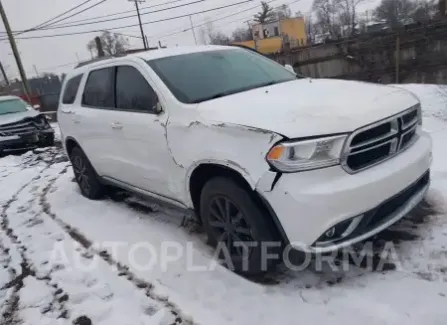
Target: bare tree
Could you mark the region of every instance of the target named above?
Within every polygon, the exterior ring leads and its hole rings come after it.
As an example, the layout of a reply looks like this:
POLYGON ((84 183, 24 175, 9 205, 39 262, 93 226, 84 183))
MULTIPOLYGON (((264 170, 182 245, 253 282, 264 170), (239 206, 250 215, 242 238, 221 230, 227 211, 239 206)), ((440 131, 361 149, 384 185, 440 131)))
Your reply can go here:
POLYGON ((284 4, 276 8, 275 9, 275 13, 277 17, 278 20, 280 20, 292 17, 292 15, 291 10, 289 6, 285 4, 284 4))
MULTIPOLYGON (((125 50, 129 48, 129 43, 127 39, 121 35, 109 32, 110 31, 104 31, 99 37, 105 55, 113 55, 125 52, 125 50)), ((87 44, 88 51, 97 50, 97 46, 94 39, 87 44)))
POLYGON ((412 17, 417 8, 416 3, 410 0, 382 0, 378 7, 376 8, 374 16, 376 20, 385 21, 388 26, 392 28, 395 28, 406 24, 412 22, 412 17))
POLYGON ((342 28, 346 29, 346 34, 349 36, 354 34, 358 31, 357 27, 358 23, 357 14, 357 9, 358 5, 366 1, 367 0, 336 0, 335 2, 336 10, 338 14, 339 20, 342 28))
POLYGON ((204 33, 209 40, 209 43, 215 45, 227 45, 231 43, 231 41, 229 37, 223 33, 215 30, 214 25, 210 22, 205 25, 204 29, 204 33))
POLYGON ((439 0, 438 3, 438 11, 439 9, 438 16, 439 14, 442 18, 443 17, 447 16, 447 1, 443 0, 439 0))
POLYGON ((227 45, 231 43, 231 41, 229 37, 223 33, 218 31, 217 32, 213 34, 211 39, 210 40, 210 44, 217 45, 227 45))
POLYGON ((315 24, 320 34, 327 34, 331 36, 331 37, 335 37, 339 35, 339 26, 338 13, 337 0, 314 0, 312 7, 312 9, 316 17, 315 24))
POLYGON ((317 33, 317 30, 315 24, 313 20, 312 15, 308 15, 305 19, 305 25, 306 29, 307 41, 308 44, 312 44, 315 42, 315 38, 317 33))
POLYGON ((232 32, 232 40, 236 42, 241 42, 246 41, 253 40, 253 38, 252 33, 250 29, 241 27, 242 28, 238 28, 232 32))
POLYGON ((260 23, 265 23, 270 22, 275 20, 276 16, 274 9, 267 3, 263 1, 261 3, 262 7, 261 11, 257 13, 254 17, 254 21, 260 23))
POLYGON ((420 1, 416 4, 416 8, 415 10, 412 14, 412 19, 416 22, 424 22, 431 19, 435 18, 438 14, 438 4, 436 0, 422 0, 424 1, 420 1))

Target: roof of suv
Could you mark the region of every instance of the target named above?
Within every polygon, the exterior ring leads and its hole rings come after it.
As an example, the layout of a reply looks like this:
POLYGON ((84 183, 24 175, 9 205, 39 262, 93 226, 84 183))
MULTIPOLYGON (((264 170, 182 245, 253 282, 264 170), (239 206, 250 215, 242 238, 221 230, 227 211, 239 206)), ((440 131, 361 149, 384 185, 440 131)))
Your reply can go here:
POLYGON ((193 53, 199 52, 203 52, 217 50, 225 50, 234 49, 234 47, 226 46, 206 45, 202 46, 187 46, 167 48, 136 53, 128 56, 134 56, 139 57, 145 60, 149 60, 178 55, 193 53))
POLYGON ((204 52, 218 50, 227 50, 236 48, 231 46, 224 46, 207 45, 203 46, 187 46, 167 48, 152 50, 125 55, 121 55, 106 57, 98 58, 91 61, 88 61, 75 67, 76 72, 77 71, 91 68, 96 63, 100 64, 100 62, 109 61, 117 59, 132 57, 136 57, 140 58, 144 60, 150 60, 167 57, 185 54, 191 53, 204 52))

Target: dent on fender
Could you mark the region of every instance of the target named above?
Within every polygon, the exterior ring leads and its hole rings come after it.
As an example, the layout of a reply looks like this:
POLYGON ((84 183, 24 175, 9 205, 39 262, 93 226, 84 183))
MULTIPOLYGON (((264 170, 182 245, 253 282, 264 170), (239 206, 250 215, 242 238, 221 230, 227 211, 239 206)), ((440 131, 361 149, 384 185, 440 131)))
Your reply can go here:
MULTIPOLYGON (((268 130, 231 123, 210 123, 197 119, 184 122, 174 122, 168 119, 165 129, 165 135, 169 151, 176 166, 183 169, 187 169, 186 180, 197 165, 206 164, 216 164, 230 168, 238 172, 243 176, 254 190, 258 181, 270 168, 266 162, 265 157, 268 151, 274 143, 284 138, 283 136, 268 130), (188 144, 187 148, 184 144, 188 144)), ((271 182, 269 188, 271 188, 271 182)))

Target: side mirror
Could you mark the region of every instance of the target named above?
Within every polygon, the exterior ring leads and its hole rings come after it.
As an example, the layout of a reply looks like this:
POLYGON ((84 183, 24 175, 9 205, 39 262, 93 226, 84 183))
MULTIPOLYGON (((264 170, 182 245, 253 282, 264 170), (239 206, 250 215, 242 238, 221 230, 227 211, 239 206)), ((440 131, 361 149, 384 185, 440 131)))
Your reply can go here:
POLYGON ((160 114, 163 110, 163 109, 159 101, 158 100, 156 104, 153 108, 153 109, 156 114, 160 114))
POLYGON ((290 64, 285 64, 285 66, 284 67, 291 72, 295 73, 294 69, 293 68, 290 64))

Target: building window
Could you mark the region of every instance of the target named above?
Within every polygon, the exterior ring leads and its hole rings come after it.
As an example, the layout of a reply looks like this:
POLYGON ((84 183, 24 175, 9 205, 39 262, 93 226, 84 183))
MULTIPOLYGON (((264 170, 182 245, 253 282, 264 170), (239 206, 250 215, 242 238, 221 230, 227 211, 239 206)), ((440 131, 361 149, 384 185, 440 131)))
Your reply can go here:
POLYGON ((279 31, 278 27, 274 27, 274 36, 279 36, 279 31))

